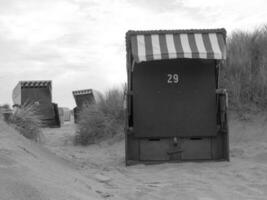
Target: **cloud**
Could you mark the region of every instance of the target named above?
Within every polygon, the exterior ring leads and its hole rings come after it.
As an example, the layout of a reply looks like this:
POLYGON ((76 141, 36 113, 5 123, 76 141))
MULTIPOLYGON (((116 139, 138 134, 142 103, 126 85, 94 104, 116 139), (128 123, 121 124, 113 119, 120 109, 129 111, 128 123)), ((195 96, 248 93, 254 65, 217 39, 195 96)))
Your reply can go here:
POLYGON ((178 10, 176 9, 183 5, 183 1, 181 0, 170 0, 166 1, 158 0, 129 0, 130 3, 139 7, 144 8, 151 10, 155 12, 168 12, 178 10))
POLYGON ((53 96, 60 105, 73 107, 74 102, 70 92, 75 89, 93 88, 102 91, 111 86, 118 85, 126 81, 125 40, 125 34, 127 30, 170 29, 201 28, 210 28, 225 27, 230 31, 236 28, 243 29, 252 29, 252 27, 264 22, 267 17, 266 4, 264 0, 257 0, 250 2, 238 0, 216 1, 206 0, 202 1, 188 0, 170 0, 166 1, 158 0, 82 0, 24 0, 0 0, 0 103, 7 102, 11 103, 11 93, 13 88, 19 80, 31 80, 44 79, 53 80, 53 96))

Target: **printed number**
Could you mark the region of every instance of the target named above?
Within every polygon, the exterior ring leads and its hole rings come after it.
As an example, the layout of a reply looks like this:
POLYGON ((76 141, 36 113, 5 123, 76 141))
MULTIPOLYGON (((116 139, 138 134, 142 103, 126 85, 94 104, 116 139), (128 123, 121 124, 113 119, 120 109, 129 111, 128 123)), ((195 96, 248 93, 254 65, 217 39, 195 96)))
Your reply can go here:
POLYGON ((179 78, 178 74, 167 74, 168 78, 167 84, 168 82, 168 84, 177 83, 179 82, 179 78))

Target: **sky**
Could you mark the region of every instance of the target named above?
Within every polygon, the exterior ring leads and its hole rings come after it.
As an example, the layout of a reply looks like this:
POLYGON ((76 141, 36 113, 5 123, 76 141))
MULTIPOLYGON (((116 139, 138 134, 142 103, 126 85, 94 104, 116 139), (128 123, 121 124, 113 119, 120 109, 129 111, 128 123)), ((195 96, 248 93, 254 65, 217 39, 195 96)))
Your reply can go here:
POLYGON ((86 0, 0 0, 0 104, 8 103, 12 106, 12 90, 20 80, 52 80, 52 91, 53 101, 60 106, 74 107, 75 103, 71 92, 74 90, 91 88, 103 92, 110 88, 119 87, 126 82, 126 67, 125 34, 128 30, 178 29, 205 28, 226 28, 228 35, 237 30, 251 31, 255 28, 267 23, 267 1, 261 0, 248 1, 240 0, 227 0, 223 1, 203 0, 86 0))

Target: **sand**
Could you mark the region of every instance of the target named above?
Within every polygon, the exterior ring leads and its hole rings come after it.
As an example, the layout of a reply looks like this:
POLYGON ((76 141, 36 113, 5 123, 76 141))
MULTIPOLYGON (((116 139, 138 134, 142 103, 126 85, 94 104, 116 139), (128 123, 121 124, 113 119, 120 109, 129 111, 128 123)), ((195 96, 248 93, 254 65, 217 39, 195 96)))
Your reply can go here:
POLYGON ((26 139, 15 131, 0 122, 1 131, 0 132, 0 200, 68 200, 66 199, 74 200, 83 200, 98 199, 98 195, 92 190, 90 181, 83 177, 79 172, 76 165, 69 161, 57 156, 49 151, 45 148, 26 139))
POLYGON ((60 200, 77 199, 118 199, 141 200, 168 199, 209 200, 240 199, 267 200, 267 117, 261 114, 246 121, 239 121, 233 114, 230 118, 230 136, 231 162, 206 162, 196 163, 192 162, 171 164, 145 165, 141 164, 125 168, 124 159, 124 141, 115 139, 86 147, 74 146, 72 142, 75 130, 75 126, 71 123, 66 123, 61 129, 43 129, 43 144, 34 144, 21 136, 11 129, 6 127, 0 131, 0 200, 42 199, 60 200))

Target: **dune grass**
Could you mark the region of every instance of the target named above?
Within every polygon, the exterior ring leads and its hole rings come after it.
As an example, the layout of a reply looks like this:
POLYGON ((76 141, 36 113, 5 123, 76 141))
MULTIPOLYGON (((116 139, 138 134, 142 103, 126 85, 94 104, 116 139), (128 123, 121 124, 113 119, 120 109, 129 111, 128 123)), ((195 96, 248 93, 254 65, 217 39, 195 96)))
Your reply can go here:
POLYGON ((221 87, 227 88, 229 93, 230 107, 231 109, 240 110, 255 110, 259 109, 266 108, 267 104, 267 25, 256 29, 252 32, 238 31, 234 32, 228 37, 227 44, 227 59, 225 67, 221 68, 221 72, 220 81, 221 87))
POLYGON ((20 134, 21 134, 27 138, 33 140, 37 142, 40 142, 40 138, 42 122, 39 115, 37 113, 36 107, 32 104, 24 104, 19 108, 15 108, 13 114, 10 119, 10 123, 14 128, 18 130, 20 134))
POLYGON ((123 136, 124 118, 124 112, 123 103, 124 93, 123 89, 115 88, 107 91, 104 95, 100 96, 99 101, 92 105, 87 105, 80 111, 79 116, 76 133, 76 138, 75 140, 76 144, 86 145, 99 142, 105 139, 120 135, 123 136))

